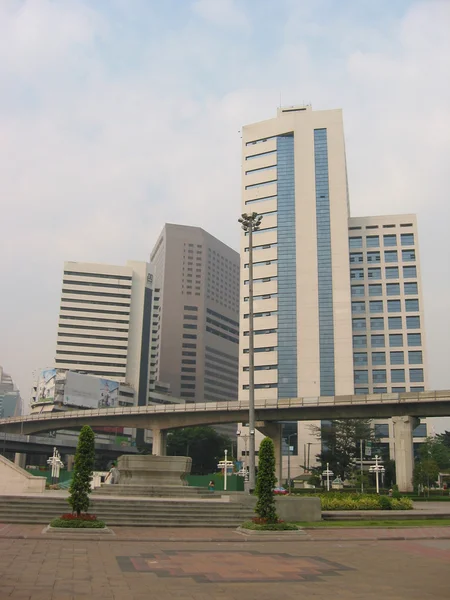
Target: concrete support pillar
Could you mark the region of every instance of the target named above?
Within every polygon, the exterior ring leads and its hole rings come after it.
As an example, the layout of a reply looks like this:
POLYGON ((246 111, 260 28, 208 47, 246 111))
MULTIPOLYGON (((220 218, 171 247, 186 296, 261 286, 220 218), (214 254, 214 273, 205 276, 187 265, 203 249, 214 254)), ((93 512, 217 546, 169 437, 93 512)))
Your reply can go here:
POLYGON ((166 454, 167 436, 167 432, 164 430, 153 428, 152 431, 152 455, 161 456, 165 456, 166 454))
POLYGON ((68 472, 72 472, 73 471, 74 461, 74 455, 66 455, 66 460, 67 470, 68 472))
POLYGON ((26 453, 20 453, 16 452, 15 455, 14 462, 15 464, 23 469, 25 469, 26 465, 26 453))
POLYGON ((413 431, 421 421, 415 417, 405 416, 392 417, 394 440, 394 447, 396 471, 396 482, 400 492, 407 492, 413 491, 413 474, 414 464, 413 441, 413 431))
POLYGON ((264 435, 271 438, 274 444, 275 450, 275 473, 277 480, 277 485, 281 486, 283 481, 282 464, 282 425, 275 422, 256 422, 256 428, 264 435))

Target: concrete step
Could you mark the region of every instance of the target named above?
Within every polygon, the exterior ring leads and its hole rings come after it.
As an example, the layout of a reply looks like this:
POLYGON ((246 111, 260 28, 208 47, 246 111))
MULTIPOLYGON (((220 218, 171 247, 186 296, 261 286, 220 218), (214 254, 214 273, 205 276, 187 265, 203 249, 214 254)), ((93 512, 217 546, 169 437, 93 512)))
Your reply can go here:
MULTIPOLYGON (((234 528, 239 526, 244 521, 248 518, 237 518, 228 520, 217 519, 212 522, 203 520, 192 520, 180 519, 182 520, 166 519, 156 520, 150 519, 137 522, 132 520, 115 521, 111 520, 106 521, 107 525, 111 527, 171 527, 194 528, 202 527, 225 528, 234 528)), ((51 520, 43 518, 35 519, 24 517, 8 517, 2 520, 2 523, 7 524, 11 523, 18 524, 23 524, 48 525, 51 520)))

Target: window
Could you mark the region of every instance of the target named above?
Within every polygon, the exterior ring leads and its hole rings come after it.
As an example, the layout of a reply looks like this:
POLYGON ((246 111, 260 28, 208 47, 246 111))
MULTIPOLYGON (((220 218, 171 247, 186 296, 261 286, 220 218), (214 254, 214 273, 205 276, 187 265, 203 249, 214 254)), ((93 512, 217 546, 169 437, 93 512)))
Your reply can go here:
POLYGON ((369 268, 368 271, 368 278, 372 279, 373 280, 377 280, 381 279, 381 268, 369 268))
POLYGON ((384 245, 385 247, 389 247, 396 246, 397 244, 397 236, 394 234, 388 234, 390 235, 385 235, 383 236, 384 240, 384 245))
POLYGON ((388 300, 387 305, 388 303, 388 312, 401 312, 401 304, 400 300, 388 300))
POLYGON ((392 393, 402 393, 406 392, 406 388, 403 386, 399 387, 392 387, 392 393))
POLYGON ((414 295, 418 294, 418 286, 417 282, 405 282, 404 285, 404 291, 405 295, 414 295))
POLYGON ((373 352, 372 355, 372 364, 375 365, 381 366, 386 364, 386 353, 384 352, 373 352))
POLYGON ((370 284, 369 287, 369 296, 381 296, 382 294, 382 285, 380 284, 370 284))
POLYGON ((350 272, 350 276, 351 280, 362 279, 364 279, 364 270, 362 269, 351 269, 350 272))
POLYGON ((404 278, 413 278, 417 277, 417 270, 415 265, 413 266, 407 266, 403 267, 403 274, 404 278))
POLYGON ((370 263, 379 263, 380 261, 380 252, 376 251, 377 252, 367 252, 367 262, 370 263))
POLYGON ((194 324, 184 323, 183 326, 184 329, 197 329, 197 324, 194 324))
POLYGON ((405 262, 414 261, 416 260, 415 251, 414 249, 403 249, 402 252, 402 260, 405 262))
POLYGON ((379 237, 378 235, 376 236, 367 236, 366 239, 366 246, 369 248, 379 247, 379 237))
POLYGON ((388 296, 397 295, 401 294, 400 293, 400 284, 398 283, 390 283, 386 284, 386 292, 388 296))
POLYGON ((364 285, 353 285, 355 286, 351 286, 351 294, 353 297, 360 296, 365 296, 364 285))
POLYGON ((371 335, 371 346, 375 348, 384 348, 385 346, 385 336, 383 335, 371 335))
POLYGON ((349 227, 349 230, 361 230, 361 226, 351 226, 353 227, 349 227))
POLYGON ((409 351, 408 354, 408 360, 409 364, 423 364, 423 358, 422 351, 409 351))
POLYGON ((413 438, 420 437, 427 437, 427 424, 425 423, 421 423, 414 429, 413 434, 413 438))
POLYGON ((384 254, 385 262, 398 262, 398 254, 396 250, 392 251, 385 251, 384 254))
POLYGON ((367 354, 366 352, 355 352, 353 356, 355 366, 367 366, 368 363, 367 354))
POLYGON ((361 253, 350 253, 350 263, 363 263, 363 254, 361 253))
POLYGON ((374 383, 386 383, 387 379, 386 370, 384 369, 376 369, 372 371, 373 384, 374 383))
POLYGON ((382 313, 383 311, 383 301, 381 300, 377 300, 375 301, 370 301, 369 304, 370 309, 370 313, 382 313))
POLYGON ((369 391, 368 387, 363 387, 361 388, 356 388, 355 390, 355 394, 358 395, 364 395, 369 393, 369 391))
POLYGON ((425 391, 423 386, 411 386, 410 389, 411 392, 415 391, 416 392, 423 392, 425 391))
POLYGON ((352 324, 353 330, 365 330, 366 328, 366 319, 354 318, 356 319, 352 319, 352 324))
POLYGON ((404 352, 402 351, 391 351, 390 354, 390 360, 391 364, 396 365, 403 365, 404 363, 404 352))
POLYGON ((358 301, 360 302, 352 302, 352 312, 355 313, 364 313, 365 311, 365 302, 364 302, 358 301))
POLYGON ((358 371, 354 371, 354 383, 357 384, 361 384, 368 383, 368 371, 366 370, 356 370, 358 371))
POLYGON ((358 348, 363 348, 367 347, 367 336, 365 335, 357 335, 353 336, 353 347, 358 348))
POLYGON ((370 320, 370 326, 371 330, 383 330, 384 328, 384 318, 382 317, 372 317, 370 320))
MULTIPOLYGON (((386 422, 386 424, 375 424, 374 428, 374 432, 376 437, 384 438, 388 438, 389 436, 389 426, 386 422)), ((387 388, 382 388, 385 389, 387 388)), ((376 392, 379 393, 381 392, 376 392)))
POLYGON ((197 339, 197 334, 184 334, 182 335, 183 339, 197 339))
POLYGON ((401 329, 402 327, 402 318, 400 317, 388 317, 388 327, 390 330, 401 329))
POLYGON ((419 303, 418 299, 406 299, 405 302, 405 306, 406 312, 414 312, 419 311, 419 303))
POLYGON ((382 394, 387 393, 387 387, 374 387, 373 389, 373 393, 376 394, 382 394))
POLYGON ((377 229, 378 227, 378 225, 366 225, 366 229, 377 229))
POLYGON ((410 369, 409 372, 410 381, 413 382, 424 382, 423 369, 421 368, 418 369, 410 369))
POLYGON ((389 334, 389 343, 390 347, 402 347, 403 345, 403 335, 401 334, 389 334))
POLYGON ((406 320, 407 329, 420 329, 420 317, 418 316, 408 316, 407 315, 406 320))
POLYGON ((403 246, 407 246, 414 245, 414 234, 412 233, 404 233, 406 234, 401 234, 401 245, 403 246))
POLYGON ((358 237, 350 237, 349 240, 349 245, 350 249, 362 248, 362 237, 360 236, 356 236, 358 237))
POLYGON ((421 346, 421 334, 419 333, 409 333, 407 334, 408 346, 421 346))
POLYGON ((395 279, 399 278, 399 271, 398 267, 387 267, 385 268, 386 278, 389 279, 395 279))
POLYGON ((191 311, 198 311, 198 307, 186 305, 184 305, 184 310, 191 311))

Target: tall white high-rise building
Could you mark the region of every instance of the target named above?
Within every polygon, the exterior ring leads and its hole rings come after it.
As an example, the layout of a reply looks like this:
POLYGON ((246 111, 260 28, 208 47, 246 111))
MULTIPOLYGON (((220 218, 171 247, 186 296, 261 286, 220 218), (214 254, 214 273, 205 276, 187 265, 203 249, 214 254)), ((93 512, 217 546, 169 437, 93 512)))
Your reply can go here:
POLYGON ((20 394, 13 381, 11 376, 4 371, 2 366, 0 364, 0 418, 4 418, 21 415, 22 411, 22 402, 20 394))

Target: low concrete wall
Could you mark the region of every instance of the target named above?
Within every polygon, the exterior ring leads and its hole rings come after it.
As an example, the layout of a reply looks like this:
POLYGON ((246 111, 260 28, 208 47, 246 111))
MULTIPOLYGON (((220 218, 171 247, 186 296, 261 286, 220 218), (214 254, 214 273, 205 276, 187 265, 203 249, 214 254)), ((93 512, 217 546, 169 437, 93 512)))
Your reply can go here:
POLYGON ((120 485, 145 485, 149 486, 162 485, 187 486, 186 475, 190 473, 192 462, 191 457, 146 455, 124 455, 118 458, 118 467, 120 474, 120 485))
POLYGON ((40 493, 45 492, 46 478, 44 477, 38 477, 32 475, 20 467, 16 465, 4 457, 0 455, 0 494, 40 493))
MULTIPOLYGON (((306 522, 321 521, 321 504, 319 498, 306 497, 306 498, 291 496, 278 496, 276 499, 276 508, 279 518, 287 522, 306 522)), ((240 503, 253 508, 256 507, 257 497, 244 492, 234 492, 227 495, 231 502, 240 503)))

